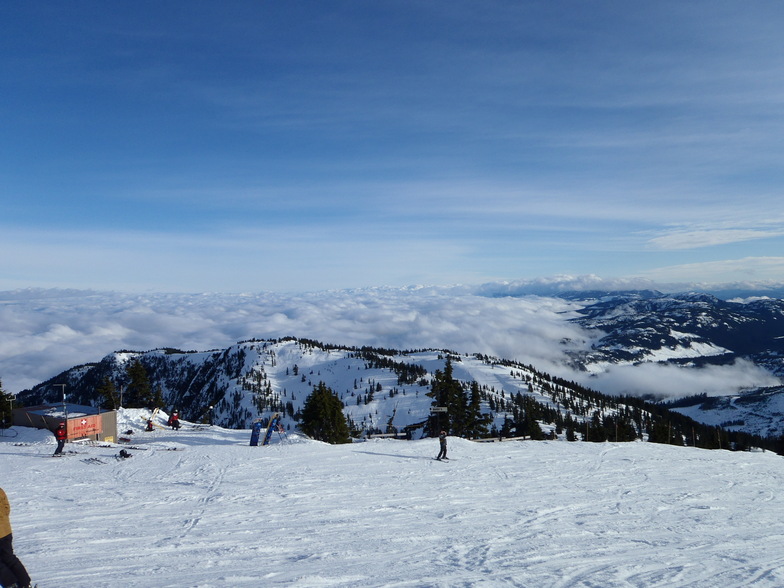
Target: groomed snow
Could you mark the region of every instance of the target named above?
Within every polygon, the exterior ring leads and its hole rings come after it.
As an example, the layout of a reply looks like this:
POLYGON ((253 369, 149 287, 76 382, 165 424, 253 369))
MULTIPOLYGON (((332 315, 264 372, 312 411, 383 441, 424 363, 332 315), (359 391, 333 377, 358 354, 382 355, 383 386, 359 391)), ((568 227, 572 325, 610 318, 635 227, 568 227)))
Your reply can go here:
POLYGON ((65 446, 80 453, 52 459, 54 440, 49 432, 15 427, 0 437, 0 483, 11 500, 15 549, 40 588, 288 586, 420 587, 424 586, 617 587, 781 587, 784 582, 784 459, 771 453, 734 453, 640 443, 531 442, 479 443, 449 438, 450 463, 436 462, 437 441, 377 440, 333 447, 291 435, 267 447, 249 447, 250 432, 185 426, 182 431, 141 432, 142 411, 124 411, 119 429, 135 428, 132 458, 115 460, 121 446, 65 446))

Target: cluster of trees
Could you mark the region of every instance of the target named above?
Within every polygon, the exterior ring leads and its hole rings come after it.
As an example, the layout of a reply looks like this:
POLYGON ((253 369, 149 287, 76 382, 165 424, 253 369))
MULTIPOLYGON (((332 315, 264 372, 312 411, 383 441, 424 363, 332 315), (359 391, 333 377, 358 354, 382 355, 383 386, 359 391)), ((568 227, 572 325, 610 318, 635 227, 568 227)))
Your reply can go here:
POLYGON ((442 429, 452 435, 468 438, 486 437, 491 420, 490 416, 481 412, 481 394, 478 384, 474 380, 466 390, 462 383, 453 377, 453 368, 451 358, 447 357, 444 370, 436 370, 431 382, 431 391, 427 394, 433 398, 433 406, 447 411, 434 412, 427 425, 427 431, 432 436, 437 436, 442 429))
POLYGON ((649 442, 714 449, 732 449, 741 450, 751 447, 760 447, 784 454, 784 438, 767 438, 703 424, 670 409, 710 401, 706 394, 668 403, 656 403, 644 398, 629 396, 610 396, 564 379, 547 375, 529 366, 523 366, 511 361, 475 355, 486 363, 511 367, 513 376, 517 375, 527 382, 529 393, 535 384, 542 393, 551 397, 554 406, 546 406, 529 398, 523 402, 519 393, 507 399, 493 400, 491 396, 487 397, 491 410, 512 412, 513 418, 504 424, 501 435, 520 433, 536 439, 537 431, 523 422, 523 418, 554 425, 557 434, 565 430, 567 439, 575 440, 578 433, 583 440, 595 442, 614 441, 631 441, 647 437, 649 442), (525 377, 518 369, 531 374, 525 377))
POLYGON ((371 348, 363 347, 357 356, 368 362, 367 367, 378 369, 389 369, 398 375, 398 385, 412 384, 427 375, 427 370, 422 366, 417 364, 395 361, 388 357, 384 357, 380 354, 381 350, 377 351, 371 350, 371 348))
POLYGON ((166 405, 160 385, 153 391, 147 370, 137 358, 127 364, 125 370, 126 383, 121 393, 110 376, 105 376, 96 391, 101 402, 102 407, 108 409, 117 409, 120 405, 131 408, 154 407, 162 407, 166 405))
POLYGON ((300 429, 311 438, 333 444, 351 443, 349 426, 343 411, 344 407, 343 403, 335 393, 323 382, 319 382, 305 401, 301 414, 300 429))
POLYGON ((546 437, 539 424, 540 421, 547 422, 552 422, 547 419, 547 413, 554 417, 552 411, 547 411, 545 406, 537 402, 532 398, 519 393, 513 396, 512 409, 511 411, 512 419, 507 418, 504 423, 500 431, 492 430, 492 436, 508 437, 519 436, 526 436, 533 440, 541 440, 546 437))

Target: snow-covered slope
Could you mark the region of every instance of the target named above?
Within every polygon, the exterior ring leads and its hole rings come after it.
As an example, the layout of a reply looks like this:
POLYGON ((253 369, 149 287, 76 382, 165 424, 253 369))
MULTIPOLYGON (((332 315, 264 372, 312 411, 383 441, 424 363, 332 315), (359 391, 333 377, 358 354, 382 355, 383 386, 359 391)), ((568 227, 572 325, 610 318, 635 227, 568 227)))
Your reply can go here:
POLYGON ((125 368, 129 361, 139 360, 145 367, 153 388, 160 388, 168 409, 178 408, 187 419, 196 420, 212 405, 213 423, 231 428, 249 428, 254 420, 273 411, 283 411, 285 424, 290 428, 297 424, 297 414, 315 385, 322 381, 333 390, 344 404, 346 416, 362 431, 385 433, 421 424, 427 420, 433 400, 429 395, 431 380, 437 370, 444 370, 447 357, 453 361, 455 378, 465 383, 476 381, 486 395, 484 410, 492 415, 498 429, 512 412, 498 407, 520 391, 531 395, 539 402, 552 403, 555 385, 549 377, 535 372, 531 367, 482 356, 459 355, 443 350, 401 351, 347 348, 288 338, 283 340, 241 342, 227 349, 208 352, 183 352, 169 349, 146 352, 120 352, 109 355, 98 364, 74 368, 19 396, 26 405, 59 401, 63 389, 50 383, 65 383, 69 401, 92 405, 98 401, 97 390, 105 376, 115 382, 118 390, 128 385, 125 368), (494 410, 490 408, 489 398, 494 398, 494 410))
POLYGON ((66 446, 77 453, 52 459, 53 439, 47 432, 15 427, 0 438, 0 482, 11 500, 15 548, 40 588, 108 588, 264 586, 327 587, 513 586, 570 587, 736 587, 777 588, 784 585, 781 544, 784 533, 784 459, 771 453, 732 453, 645 443, 605 443, 531 442, 479 443, 449 438, 450 463, 433 461, 438 442, 379 440, 332 447, 289 434, 287 441, 274 436, 272 447, 250 447, 248 430, 185 427, 180 431, 142 432, 143 411, 122 411, 120 428, 135 430, 130 459, 116 460, 120 446, 66 446))
POLYGON ((784 387, 775 387, 766 389, 754 390, 741 395, 687 400, 689 404, 673 407, 673 410, 704 423, 730 430, 755 431, 761 436, 780 437, 784 434, 784 387))
MULTIPOLYGON (((709 447, 727 446, 712 427, 704 427, 633 397, 615 398, 537 371, 533 366, 482 355, 461 355, 445 350, 402 351, 364 348, 347 348, 301 339, 290 339, 241 342, 226 349, 207 352, 185 352, 169 349, 140 352, 117 352, 90 366, 78 366, 18 397, 24 405, 60 402, 64 383, 70 402, 92 405, 102 402, 98 389, 108 378, 119 391, 128 386, 128 362, 140 362, 149 376, 150 388, 161 391, 163 409, 178 409, 185 419, 205 421, 211 416, 212 423, 229 428, 250 428, 256 419, 268 417, 271 412, 281 412, 286 430, 296 429, 304 403, 316 385, 323 381, 344 403, 344 412, 356 436, 399 433, 417 439, 428 435, 427 423, 435 400, 430 395, 435 374, 445 371, 448 360, 466 398, 475 383, 479 390, 481 412, 490 421, 486 431, 492 436, 531 435, 531 421, 537 421, 543 432, 598 441, 643 439, 659 428, 657 441, 709 447)), ((138 406, 126 396, 124 405, 138 406)), ((734 441, 747 444, 739 433, 734 441)))

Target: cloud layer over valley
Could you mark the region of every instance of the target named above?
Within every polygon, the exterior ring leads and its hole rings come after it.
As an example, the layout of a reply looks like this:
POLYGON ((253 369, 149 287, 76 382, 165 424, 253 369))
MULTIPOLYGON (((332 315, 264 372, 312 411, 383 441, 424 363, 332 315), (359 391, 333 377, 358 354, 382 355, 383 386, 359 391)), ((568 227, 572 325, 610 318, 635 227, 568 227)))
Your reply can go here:
MULTIPOLYGON (((567 366, 567 352, 589 349, 592 335, 570 321, 581 304, 540 294, 558 289, 562 284, 541 282, 537 284, 490 284, 476 287, 375 289, 328 291, 290 295, 270 293, 248 294, 144 294, 55 290, 23 290, 0 292, 0 322, 5 333, 0 343, 0 376, 5 390, 15 393, 48 379, 73 366, 97 361, 113 351, 124 349, 142 351, 165 347, 189 350, 223 349, 240 340, 293 336, 342 345, 387 347, 398 349, 444 348, 460 353, 481 353, 529 364, 535 368, 610 393, 684 395, 701 393, 728 394, 747 386, 775 385, 779 381, 749 362, 692 370, 661 365, 615 366, 599 374, 576 373, 567 366)), ((587 278, 581 282, 582 287, 605 285, 587 278)))

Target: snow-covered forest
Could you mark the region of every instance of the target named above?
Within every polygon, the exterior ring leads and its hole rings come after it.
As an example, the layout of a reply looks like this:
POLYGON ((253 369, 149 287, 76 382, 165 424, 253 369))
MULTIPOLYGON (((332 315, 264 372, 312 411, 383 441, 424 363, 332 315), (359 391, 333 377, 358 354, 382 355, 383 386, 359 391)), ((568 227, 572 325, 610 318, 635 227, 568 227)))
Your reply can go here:
POLYGON ((277 340, 248 340, 224 349, 201 352, 187 352, 168 348, 144 352, 121 351, 108 355, 100 363, 77 366, 18 396, 25 405, 60 402, 65 391, 70 402, 107 408, 128 407, 160 407, 168 411, 179 410, 186 419, 217 424, 229 428, 250 428, 254 421, 279 411, 288 431, 300 426, 304 403, 315 387, 323 383, 339 399, 354 438, 396 433, 410 439, 427 438, 443 428, 458 437, 473 438, 525 436, 534 439, 561 437, 571 440, 606 441, 630 441, 638 439, 708 448, 757 446, 778 450, 777 441, 720 428, 717 423, 703 424, 636 397, 611 397, 537 370, 534 366, 479 354, 460 354, 447 350, 395 350, 363 347, 353 348, 290 337, 277 340), (432 413, 440 407, 446 412, 432 413))

